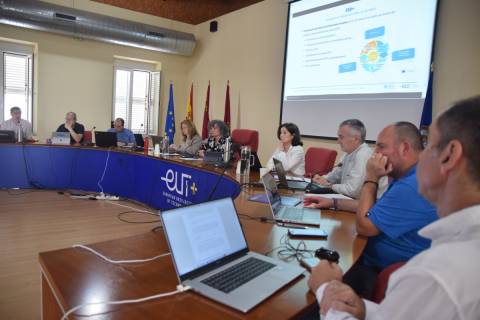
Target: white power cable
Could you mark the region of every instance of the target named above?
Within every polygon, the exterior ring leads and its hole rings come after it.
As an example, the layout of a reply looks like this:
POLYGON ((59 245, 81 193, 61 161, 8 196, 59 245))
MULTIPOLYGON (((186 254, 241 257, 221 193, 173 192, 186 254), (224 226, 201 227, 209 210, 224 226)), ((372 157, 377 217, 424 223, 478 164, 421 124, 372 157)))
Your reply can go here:
POLYGON ((159 216, 159 214, 150 211, 137 208, 132 207, 127 205, 124 205, 116 202, 108 201, 109 200, 105 201, 111 204, 127 208, 132 210, 133 211, 147 213, 155 216, 159 216))
POLYGON ((61 320, 67 319, 69 315, 78 310, 83 308, 98 305, 110 305, 129 304, 138 303, 148 301, 155 299, 174 295, 183 292, 190 290, 192 288, 189 286, 184 286, 180 284, 177 286, 177 290, 145 297, 137 299, 120 300, 114 301, 105 301, 101 302, 87 303, 76 306, 65 312, 61 320))
POLYGON ((110 147, 107 152, 107 156, 103 173, 100 180, 99 180, 97 184, 99 187, 101 191, 102 196, 104 193, 103 186, 102 188, 101 181, 102 183, 107 169, 108 168, 108 164, 110 155, 110 147))
POLYGON ((140 263, 152 261, 160 258, 163 257, 170 255, 172 253, 166 253, 149 258, 144 259, 128 260, 114 260, 109 258, 102 254, 87 246, 82 245, 78 244, 76 244, 71 247, 76 248, 80 248, 88 251, 96 255, 104 260, 113 264, 123 264, 140 263))

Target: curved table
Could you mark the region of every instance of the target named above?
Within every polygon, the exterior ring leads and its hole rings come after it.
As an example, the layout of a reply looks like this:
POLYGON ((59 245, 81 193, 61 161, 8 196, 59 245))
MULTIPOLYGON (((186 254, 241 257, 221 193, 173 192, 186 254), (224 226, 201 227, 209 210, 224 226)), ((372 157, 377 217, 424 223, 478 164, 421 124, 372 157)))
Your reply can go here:
MULTIPOLYGON (((263 191, 263 189, 249 188, 241 190, 240 185, 235 179, 235 169, 224 170, 204 165, 199 161, 189 162, 174 157, 164 158, 146 156, 142 154, 100 148, 36 145, 0 145, 0 166, 9 170, 0 170, 0 188, 30 188, 33 184, 41 187, 55 189, 78 189, 90 191, 100 191, 99 180, 105 192, 136 200, 161 210, 177 206, 230 196, 235 199, 235 203, 250 250, 265 253, 277 247, 281 237, 286 234, 287 229, 274 224, 261 222, 250 218, 271 215, 267 205, 247 200, 249 195, 263 191)), ((78 249, 68 248, 38 254, 42 273, 42 319, 61 319, 62 311, 82 303, 98 300, 111 300, 140 297, 173 290, 178 282, 171 260, 167 258, 144 264, 132 266, 117 266, 106 263, 94 256, 78 249)), ((101 312, 94 319, 110 318, 115 319, 164 318, 187 319, 195 318, 214 319, 276 319, 293 318, 303 315, 316 305, 315 296, 308 290, 307 277, 302 277, 287 286, 245 315, 191 292, 131 306, 102 307, 84 310, 87 314, 101 312)), ((322 210, 321 228, 329 234, 327 239, 304 240, 309 250, 324 247, 339 251, 341 257, 340 265, 345 272, 360 255, 366 243, 365 238, 357 236, 355 229, 355 216, 351 213, 322 210)), ((90 245, 113 259, 129 259, 152 256, 165 252, 168 248, 162 232, 152 232, 135 236, 90 245)), ((297 244, 299 240, 292 240, 292 244, 297 244)), ((250 178, 257 180, 259 175, 250 178)))
POLYGON ((117 149, 109 149, 89 147, 56 146, 35 144, 0 144, 0 188, 30 188, 35 187, 49 189, 72 189, 99 192, 103 191, 109 194, 124 197, 144 203, 156 209, 163 210, 225 197, 236 198, 240 192, 240 185, 231 177, 224 174, 223 170, 210 166, 206 167, 199 160, 193 161, 182 160, 178 157, 158 157, 148 156, 141 153, 124 151, 117 149))

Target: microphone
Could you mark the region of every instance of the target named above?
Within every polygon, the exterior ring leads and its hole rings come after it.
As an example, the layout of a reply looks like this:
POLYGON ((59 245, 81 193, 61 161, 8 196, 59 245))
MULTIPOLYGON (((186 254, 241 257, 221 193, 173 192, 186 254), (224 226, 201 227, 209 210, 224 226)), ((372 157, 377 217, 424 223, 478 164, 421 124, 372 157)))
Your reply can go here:
POLYGON ((96 126, 93 126, 91 130, 91 141, 89 142, 85 142, 84 140, 83 144, 92 146, 96 144, 95 132, 96 126))

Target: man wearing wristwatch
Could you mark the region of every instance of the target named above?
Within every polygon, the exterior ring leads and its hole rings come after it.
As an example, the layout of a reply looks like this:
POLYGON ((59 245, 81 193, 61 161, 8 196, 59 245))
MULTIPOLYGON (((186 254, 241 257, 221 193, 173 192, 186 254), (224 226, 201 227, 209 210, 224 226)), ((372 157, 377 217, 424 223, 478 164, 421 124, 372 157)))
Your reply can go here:
MULTIPOLYGON (((344 121, 339 125, 338 134, 338 142, 344 154, 337 165, 328 174, 321 176, 315 173, 312 178, 312 182, 325 186, 329 186, 337 193, 350 197, 354 199, 358 199, 364 179, 366 162, 372 154, 372 149, 365 143, 366 131, 364 124, 359 119, 350 119, 344 121)), ((381 181, 382 190, 379 191, 380 195, 386 188, 386 179, 381 181)))
POLYGON ((437 219, 436 210, 430 203, 419 194, 416 177, 416 165, 423 147, 419 130, 412 124, 408 122, 398 122, 383 129, 378 136, 375 151, 367 162, 365 178, 358 201, 352 200, 339 199, 332 202, 331 206, 340 210, 351 209, 356 205, 356 229, 358 234, 369 237, 366 247, 361 257, 344 276, 343 280, 359 294, 367 299, 371 297, 378 273, 388 266, 397 262, 407 261, 416 254, 430 247, 430 241, 418 235, 417 231, 437 219), (377 191, 380 178, 387 175, 393 179, 385 193, 377 200, 377 191))
POLYGON ((316 295, 322 319, 329 320, 381 320, 428 319, 457 320, 478 320, 480 313, 480 279, 477 274, 480 267, 480 177, 480 150, 477 145, 480 140, 480 132, 477 127, 480 122, 480 95, 459 102, 439 116, 431 126, 428 145, 419 158, 417 174, 419 192, 436 206, 440 219, 419 230, 419 234, 433 241, 431 247, 412 258, 402 267, 390 275, 384 299, 378 304, 361 298, 347 285, 341 283, 342 271, 338 264, 322 261, 313 268, 308 284, 311 289, 316 295))

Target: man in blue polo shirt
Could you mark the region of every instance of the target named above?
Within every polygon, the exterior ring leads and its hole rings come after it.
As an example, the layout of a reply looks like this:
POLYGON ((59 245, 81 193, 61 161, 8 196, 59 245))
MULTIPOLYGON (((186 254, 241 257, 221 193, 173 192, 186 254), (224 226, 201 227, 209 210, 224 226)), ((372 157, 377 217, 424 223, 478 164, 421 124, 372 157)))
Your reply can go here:
POLYGON ((360 295, 366 298, 371 298, 378 273, 387 266, 397 262, 407 261, 416 254, 430 247, 430 241, 417 234, 420 229, 434 221, 438 218, 434 207, 424 198, 419 194, 416 176, 416 165, 423 148, 419 131, 414 125, 408 122, 398 122, 385 128, 380 132, 376 144, 375 152, 367 163, 365 180, 363 185, 356 215, 356 226, 358 234, 369 237, 366 247, 361 257, 344 276, 344 282, 348 284, 360 295), (387 190, 377 202, 376 197, 379 179, 386 175, 393 179, 387 190))
POLYGON ((125 128, 124 127, 124 120, 121 118, 117 118, 114 123, 114 128, 110 128, 107 132, 116 132, 117 138, 117 144, 120 146, 127 146, 125 145, 134 146, 135 144, 135 137, 133 133, 129 129, 125 128))

